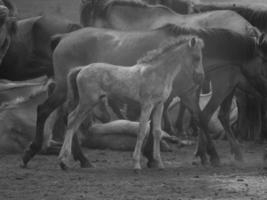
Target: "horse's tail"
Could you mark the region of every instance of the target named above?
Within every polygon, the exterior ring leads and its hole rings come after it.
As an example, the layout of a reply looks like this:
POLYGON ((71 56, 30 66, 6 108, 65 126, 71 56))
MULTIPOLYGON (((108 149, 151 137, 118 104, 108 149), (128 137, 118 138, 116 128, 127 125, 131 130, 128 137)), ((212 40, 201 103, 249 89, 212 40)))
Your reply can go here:
POLYGON ((93 10, 94 0, 82 0, 80 6, 80 24, 84 26, 85 27, 89 26, 90 24, 90 19, 92 15, 93 10))
MULTIPOLYGON (((31 101, 32 100, 45 92, 47 92, 47 88, 52 84, 54 84, 54 82, 50 77, 47 81, 46 79, 44 83, 29 83, 29 85, 23 85, 18 87, 36 86, 40 85, 39 86, 39 87, 33 90, 28 96, 24 96, 18 97, 9 101, 3 102, 0 106, 0 112, 5 111, 3 110, 13 109, 17 108, 23 104, 31 101), (30 85, 31 84, 33 85, 30 85)), ((15 88, 10 88, 13 89, 15 88)))
POLYGON ((80 9, 80 24, 85 27, 92 26, 92 23, 96 16, 99 16, 106 15, 104 14, 107 7, 106 5, 108 5, 110 1, 108 0, 81 0, 80 9))
POLYGON ((68 104, 69 102, 71 106, 72 105, 76 106, 79 100, 79 96, 77 84, 76 79, 79 72, 81 71, 82 67, 76 67, 78 68, 71 69, 69 73, 68 74, 68 79, 67 77, 68 85, 68 104))

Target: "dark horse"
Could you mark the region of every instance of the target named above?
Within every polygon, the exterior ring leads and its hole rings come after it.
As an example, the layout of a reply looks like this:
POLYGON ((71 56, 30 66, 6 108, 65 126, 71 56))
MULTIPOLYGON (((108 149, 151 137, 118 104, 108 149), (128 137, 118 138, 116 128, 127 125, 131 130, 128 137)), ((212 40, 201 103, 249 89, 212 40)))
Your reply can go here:
POLYGON ((3 58, 5 55, 10 44, 10 42, 15 33, 16 33, 17 27, 16 20, 17 22, 16 15, 17 14, 16 7, 8 0, 2 0, 2 1, 4 5, 1 5, 0 8, 0 63, 2 62, 3 58))
POLYGON ((13 36, 9 47, 1 65, 0 66, 0 78, 15 81, 25 80, 34 78, 45 75, 49 76, 53 76, 52 57, 52 50, 50 46, 51 40, 53 35, 63 33, 67 33, 81 28, 81 26, 77 24, 67 20, 56 17, 38 16, 17 21, 18 27, 16 35, 13 36))
MULTIPOLYGON (((219 158, 208 132, 208 122, 211 116, 221 103, 221 119, 224 123, 229 141, 237 159, 242 160, 241 152, 228 124, 228 113, 234 89, 238 86, 246 85, 250 86, 252 92, 256 93, 250 83, 259 84, 263 91, 267 91, 267 82, 261 73, 265 68, 265 64, 259 50, 256 42, 254 39, 223 29, 188 29, 169 24, 165 26, 152 31, 132 32, 122 32, 113 30, 93 28, 86 28, 63 36, 53 53, 53 57, 56 87, 53 93, 43 104, 38 106, 36 137, 23 156, 23 166, 26 166, 29 160, 40 150, 43 140, 43 135, 44 123, 51 113, 58 107, 63 104, 66 98, 67 86, 66 81, 69 70, 73 68, 95 62, 104 62, 118 65, 131 66, 142 56, 149 50, 157 48, 162 41, 184 34, 193 34, 197 35, 203 39, 205 44, 203 51, 203 62, 205 73, 207 73, 213 83, 214 94, 203 112, 200 112, 197 93, 191 93, 193 97, 187 98, 189 89, 196 89, 195 85, 188 85, 184 93, 175 91, 176 84, 178 83, 174 81, 173 90, 173 94, 180 96, 182 100, 191 111, 197 124, 201 127, 199 144, 198 146, 197 155, 201 157, 203 163, 206 163, 206 152, 208 153, 213 164, 218 164, 219 158)), ((73 150, 74 158, 80 161, 82 166, 86 167, 90 164, 80 151, 78 141, 74 137, 73 150)))
MULTIPOLYGON (((261 141, 263 134, 266 129, 264 130, 264 126, 261 126, 264 124, 263 119, 266 111, 264 110, 266 106, 266 102, 261 98, 256 98, 250 95, 245 94, 240 90, 237 95, 238 99, 239 114, 238 121, 238 129, 239 135, 244 139, 253 139, 257 141, 261 141)), ((217 10, 231 10, 236 12, 243 17, 254 26, 258 28, 261 32, 267 33, 267 7, 263 8, 258 5, 251 5, 239 3, 213 3, 209 4, 205 3, 193 3, 191 11, 194 13, 207 12, 217 10)), ((267 48, 265 47, 263 52, 267 52, 267 48)))

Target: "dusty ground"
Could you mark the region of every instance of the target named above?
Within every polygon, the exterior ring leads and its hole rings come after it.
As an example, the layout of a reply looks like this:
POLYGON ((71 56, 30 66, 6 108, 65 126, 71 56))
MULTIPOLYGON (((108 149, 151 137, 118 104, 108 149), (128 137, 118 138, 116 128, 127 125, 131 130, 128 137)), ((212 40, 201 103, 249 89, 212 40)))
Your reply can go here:
POLYGON ((57 164, 57 158, 54 156, 37 156, 29 164, 29 169, 22 169, 18 167, 19 163, 20 155, 4 156, 0 157, 0 199, 4 200, 8 199, 13 200, 17 199, 34 200, 39 199, 48 200, 65 199, 63 200, 90 199, 112 199, 116 200, 139 199, 163 200, 196 199, 267 199, 267 171, 261 170, 261 153, 262 149, 257 145, 249 144, 244 145, 245 157, 247 161, 243 164, 236 164, 231 158, 229 151, 228 144, 224 142, 217 144, 222 161, 222 166, 217 168, 192 165, 192 155, 194 150, 193 146, 177 149, 172 152, 162 154, 166 167, 164 171, 152 170, 146 168, 139 174, 134 173, 132 167, 131 152, 118 152, 105 150, 86 150, 86 153, 95 166, 95 168, 87 169, 80 169, 78 163, 74 164, 73 168, 66 172, 60 170, 57 164))
MULTIPOLYGON (((137 199, 165 200, 170 199, 176 200, 181 199, 267 199, 267 172, 261 171, 261 166, 262 146, 251 144, 245 144, 244 148, 246 163, 237 165, 230 157, 228 145, 224 141, 217 145, 222 161, 222 166, 218 168, 196 166, 191 164, 194 147, 185 147, 180 149, 176 149, 172 152, 162 154, 166 167, 164 171, 144 169, 139 175, 133 172, 132 167, 131 152, 100 151, 96 150, 91 151, 85 150, 87 155, 96 167, 89 169, 80 169, 77 163, 72 169, 66 172, 60 170, 57 164, 57 158, 54 156, 37 156, 29 164, 29 169, 20 169, 19 166, 20 155, 0 156, 0 200, 14 199, 23 200, 50 200, 62 199, 66 200, 87 199, 114 199, 118 200, 137 199)), ((18 7, 21 17, 28 17, 43 13, 58 14, 78 22, 78 6, 79 0, 14 0, 18 7)))

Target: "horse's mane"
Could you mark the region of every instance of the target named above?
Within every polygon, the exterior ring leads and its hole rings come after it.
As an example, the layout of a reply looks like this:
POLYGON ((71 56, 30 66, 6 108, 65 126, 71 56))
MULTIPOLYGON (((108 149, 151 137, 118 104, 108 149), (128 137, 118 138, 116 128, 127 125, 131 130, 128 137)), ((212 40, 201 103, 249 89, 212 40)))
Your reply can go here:
POLYGON ((90 17, 94 17, 93 18, 97 16, 100 17, 105 17, 108 9, 109 8, 113 6, 118 5, 138 7, 148 7, 148 4, 140 0, 83 0, 81 1, 80 12, 80 21, 82 25, 86 26, 90 25, 88 21, 90 17))
POLYGON ((137 62, 137 64, 148 64, 152 62, 160 56, 181 45, 188 42, 193 37, 197 37, 195 36, 189 35, 179 36, 179 38, 174 39, 170 39, 166 41, 162 42, 158 48, 147 52, 145 56, 141 57, 137 62))
POLYGON ((108 9, 106 8, 117 5, 127 6, 140 7, 148 7, 148 4, 143 1, 139 0, 108 0, 104 5, 104 9, 108 9))
POLYGON ((104 18, 106 17, 107 11, 110 8, 117 5, 122 6, 129 6, 137 8, 148 8, 152 7, 161 8, 168 10, 169 12, 173 12, 172 10, 167 7, 163 5, 151 5, 141 0, 82 0, 80 8, 80 21, 83 26, 89 26, 90 24, 90 19, 93 19, 97 17, 104 18))
POLYGON ((171 0, 173 1, 160 0, 159 3, 170 8, 176 12, 180 14, 188 14, 188 13, 191 8, 191 1, 187 0, 171 0))
POLYGON ((242 5, 232 4, 234 5, 215 5, 203 4, 199 4, 201 5, 196 5, 196 10, 195 8, 196 12, 198 7, 200 10, 198 11, 202 11, 221 10, 231 10, 236 12, 246 19, 248 21, 254 26, 255 26, 261 30, 266 29, 267 27, 267 11, 263 10, 258 10, 242 5))
POLYGON ((182 27, 172 24, 167 24, 155 30, 160 30, 164 32, 169 35, 176 36, 188 34, 193 34, 203 39, 205 46, 203 49, 203 55, 219 59, 228 59, 232 61, 247 61, 252 59, 255 55, 257 47, 256 41, 250 37, 244 36, 235 32, 228 30, 219 28, 201 29, 188 28, 182 27))

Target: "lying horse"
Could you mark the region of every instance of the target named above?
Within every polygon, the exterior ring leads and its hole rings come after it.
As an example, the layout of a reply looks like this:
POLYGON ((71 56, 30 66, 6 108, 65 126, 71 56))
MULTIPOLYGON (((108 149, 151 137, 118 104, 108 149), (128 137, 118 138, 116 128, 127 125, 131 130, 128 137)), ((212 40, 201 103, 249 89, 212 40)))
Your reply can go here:
POLYGON ((257 29, 253 27, 250 23, 234 11, 225 10, 208 12, 204 13, 189 15, 181 15, 162 5, 148 5, 139 1, 105 0, 100 1, 90 0, 82 1, 80 12, 80 21, 82 25, 115 29, 120 30, 150 30, 158 28, 168 23, 171 23, 180 26, 199 28, 220 28, 222 27, 241 34, 258 37, 260 33, 257 29))
MULTIPOLYGON (((193 36, 181 37, 162 46, 155 50, 149 51, 146 56, 137 61, 136 65, 129 67, 125 67, 103 63, 94 63, 84 67, 76 68, 70 71, 68 78, 68 91, 73 94, 68 95, 68 101, 73 101, 74 91, 70 91, 74 88, 78 90, 78 104, 74 111, 71 112, 68 117, 68 126, 64 142, 59 156, 61 169, 65 169, 69 159, 71 158, 71 149, 73 136, 83 121, 95 106, 99 103, 100 99, 113 94, 134 100, 141 104, 141 114, 139 127, 139 131, 133 155, 134 163, 134 169, 141 169, 140 159, 142 146, 146 135, 146 127, 151 115, 152 121, 152 128, 154 139, 153 151, 154 163, 158 168, 164 168, 160 155, 161 123, 164 101, 166 101, 171 92, 174 79, 184 79, 180 76, 196 77, 200 76, 204 78, 204 71, 202 67, 202 49, 204 44, 202 40, 193 36)), ((191 78, 179 86, 183 89, 184 85, 193 78, 191 78)))
MULTIPOLYGON (((139 123, 137 122, 126 120, 116 120, 106 123, 97 123, 93 124, 86 130, 86 134, 82 133, 79 136, 82 146, 95 149, 107 149, 127 151, 133 151, 139 130, 139 123)), ((178 139, 178 138, 171 136, 164 131, 162 131, 161 138, 161 148, 163 151, 167 151, 171 150, 167 142, 178 143, 183 145, 185 142, 178 139)), ((150 121, 146 126, 146 134, 148 134, 150 130, 150 121)))
POLYGON ((1 65, 0 66, 0 78, 15 81, 25 80, 34 78, 39 77, 44 75, 51 76, 53 75, 52 58, 52 51, 50 45, 52 36, 56 34, 63 33, 67 33, 81 28, 81 26, 77 24, 67 20, 56 17, 44 16, 40 16, 19 20, 18 22, 18 26, 16 35, 11 39, 10 47, 9 47, 1 65))
MULTIPOLYGON (((50 113, 63 104, 66 98, 67 90, 67 85, 66 78, 70 69, 90 63, 101 62, 127 66, 134 65, 138 59, 144 55, 147 51, 157 48, 161 42, 185 34, 195 34, 204 39, 205 45, 203 52, 203 61, 205 73, 212 78, 214 94, 205 109, 200 114, 200 109, 198 103, 198 98, 191 91, 196 89, 196 85, 191 81, 186 86, 183 92, 174 90, 179 85, 179 81, 173 83, 173 96, 180 96, 182 101, 189 107, 195 119, 204 131, 205 134, 208 130, 208 122, 213 113, 222 102, 224 105, 226 114, 222 115, 227 119, 228 105, 234 90, 238 86, 242 86, 247 85, 254 90, 250 84, 253 83, 257 87, 256 83, 267 86, 264 78, 261 73, 266 67, 257 45, 254 39, 223 29, 200 30, 196 29, 188 29, 169 24, 153 31, 131 32, 124 32, 112 30, 93 28, 87 28, 65 35, 63 35, 53 54, 56 87, 52 95, 42 104, 38 106, 38 110, 36 136, 34 140, 23 156, 23 165, 25 166, 32 157, 40 150, 43 140, 43 132, 44 124, 50 113), (192 98, 187 97, 191 93, 192 98)), ((219 162, 219 158, 209 134, 206 134, 208 145, 208 152, 204 142, 200 141, 198 153, 197 155, 201 155, 203 162, 205 162, 206 152, 210 154, 210 160, 215 164, 219 162)), ((79 154, 82 166, 86 166, 85 157, 79 154)), ((237 145, 233 138, 231 145, 235 150, 237 145)), ((237 146, 236 154, 240 156, 240 152, 237 146)), ((226 129, 229 133, 231 138, 230 130, 226 129)))

